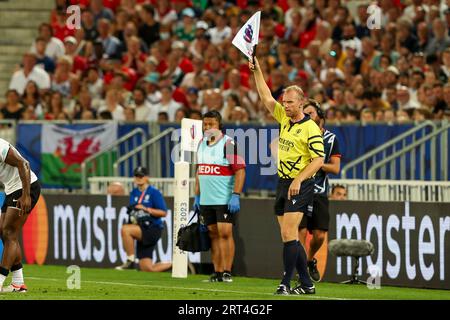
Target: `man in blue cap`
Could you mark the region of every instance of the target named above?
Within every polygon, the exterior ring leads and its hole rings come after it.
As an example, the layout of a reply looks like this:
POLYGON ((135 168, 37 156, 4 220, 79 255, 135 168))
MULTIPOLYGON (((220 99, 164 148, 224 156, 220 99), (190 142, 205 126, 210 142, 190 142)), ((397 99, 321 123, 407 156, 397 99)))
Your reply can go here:
POLYGON ((149 176, 148 171, 145 167, 139 166, 134 171, 134 182, 137 187, 132 190, 130 194, 130 207, 129 205, 130 220, 130 224, 124 224, 121 230, 123 245, 127 255, 127 259, 123 265, 116 267, 117 270, 135 269, 135 240, 137 240, 136 252, 136 256, 139 260, 139 267, 140 271, 155 272, 165 271, 171 267, 171 262, 165 262, 155 263, 152 261, 153 251, 157 243, 161 237, 163 226, 162 218, 167 215, 167 208, 163 196, 160 191, 154 187, 149 185, 149 176))

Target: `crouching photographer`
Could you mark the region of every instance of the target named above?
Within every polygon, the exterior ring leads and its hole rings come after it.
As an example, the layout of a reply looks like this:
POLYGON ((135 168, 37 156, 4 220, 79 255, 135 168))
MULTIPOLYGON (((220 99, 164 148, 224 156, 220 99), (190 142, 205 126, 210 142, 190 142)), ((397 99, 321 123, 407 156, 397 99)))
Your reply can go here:
POLYGON ((136 256, 139 260, 139 268, 141 271, 154 272, 159 272, 167 270, 172 266, 170 262, 153 263, 152 259, 153 251, 158 241, 161 237, 163 227, 163 223, 161 218, 166 216, 167 210, 165 202, 161 192, 149 184, 148 170, 143 167, 137 167, 134 171, 134 182, 137 187, 132 190, 130 194, 130 204, 128 208, 129 219, 129 223, 122 226, 121 232, 124 249, 127 255, 127 261, 122 265, 115 268, 119 270, 135 269, 135 239, 137 244, 136 249, 136 256))

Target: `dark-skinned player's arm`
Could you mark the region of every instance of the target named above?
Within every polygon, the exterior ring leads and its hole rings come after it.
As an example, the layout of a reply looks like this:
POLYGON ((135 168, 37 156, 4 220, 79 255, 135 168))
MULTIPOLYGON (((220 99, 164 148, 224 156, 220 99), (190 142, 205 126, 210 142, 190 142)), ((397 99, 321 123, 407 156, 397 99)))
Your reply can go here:
POLYGON ((21 209, 25 213, 30 213, 31 208, 30 184, 31 180, 30 167, 29 162, 17 153, 14 148, 10 147, 7 155, 5 161, 5 163, 9 165, 17 168, 22 184, 22 193, 21 197, 17 201, 17 207, 21 209))
POLYGON ((265 80, 259 64, 258 60, 255 56, 254 59, 255 63, 253 65, 252 61, 249 61, 249 69, 254 73, 256 87, 260 98, 264 106, 269 110, 272 115, 274 114, 275 105, 277 101, 273 97, 269 88, 265 80))

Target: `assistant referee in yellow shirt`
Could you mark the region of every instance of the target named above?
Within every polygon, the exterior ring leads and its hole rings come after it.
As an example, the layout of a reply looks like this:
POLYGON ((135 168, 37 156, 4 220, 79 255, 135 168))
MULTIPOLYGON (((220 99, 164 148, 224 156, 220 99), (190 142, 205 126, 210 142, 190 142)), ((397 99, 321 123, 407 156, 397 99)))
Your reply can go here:
POLYGON ((287 87, 284 91, 281 104, 274 99, 261 71, 258 61, 255 56, 254 63, 249 61, 249 67, 253 72, 258 93, 264 105, 280 124, 280 129, 278 149, 278 173, 279 179, 276 196, 275 211, 280 227, 283 244, 283 252, 284 274, 282 280, 275 293, 280 295, 297 294, 315 294, 315 288, 307 272, 307 260, 306 251, 300 243, 298 237, 298 226, 304 214, 311 217, 314 192, 314 175, 322 167, 324 160, 324 145, 321 130, 313 120, 303 113, 303 106, 308 102, 301 88, 295 85, 287 87), (290 289, 290 282, 295 268, 299 275, 299 284, 294 288, 290 289))

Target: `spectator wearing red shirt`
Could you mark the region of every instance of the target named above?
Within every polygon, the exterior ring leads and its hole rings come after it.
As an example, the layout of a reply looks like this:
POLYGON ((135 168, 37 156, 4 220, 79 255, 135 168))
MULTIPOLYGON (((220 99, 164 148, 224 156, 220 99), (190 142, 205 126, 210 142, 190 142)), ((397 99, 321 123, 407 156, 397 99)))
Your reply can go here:
POLYGON ((58 11, 56 16, 56 20, 52 25, 53 32, 54 36, 62 41, 67 37, 69 36, 73 36, 75 32, 75 29, 70 29, 67 24, 67 20, 70 16, 65 12, 67 11, 58 11))
POLYGON ((113 59, 109 59, 111 60, 106 61, 106 70, 109 70, 105 73, 104 80, 104 85, 106 86, 110 85, 115 76, 121 76, 124 81, 122 86, 125 90, 129 91, 133 90, 137 82, 138 78, 136 72, 132 69, 121 65, 121 60, 113 59))
POLYGON ((169 66, 167 71, 163 74, 166 76, 171 77, 174 85, 179 86, 185 74, 192 72, 194 69, 193 65, 189 58, 185 57, 185 46, 183 42, 179 41, 173 42, 171 47, 172 51, 169 57, 169 66))
POLYGON ((50 24, 52 25, 58 22, 58 16, 59 12, 66 12, 68 7, 68 5, 72 5, 74 4, 78 5, 78 3, 73 3, 77 1, 71 0, 73 1, 63 0, 55 0, 55 4, 56 4, 55 8, 52 9, 50 16, 50 24))
POLYGON ((316 36, 317 30, 317 16, 318 12, 312 7, 308 7, 306 11, 305 18, 305 30, 300 34, 300 38, 299 45, 301 49, 307 48, 310 42, 314 40, 316 36))
POLYGON ((243 86, 242 85, 241 73, 236 69, 231 69, 228 73, 227 77, 227 81, 224 81, 224 84, 223 89, 225 89, 222 93, 225 101, 227 99, 229 95, 234 94, 239 97, 240 101, 237 105, 242 105, 242 100, 243 98, 246 94, 248 90, 249 89, 243 86))
POLYGON ((103 0, 103 4, 105 8, 107 8, 111 9, 114 13, 117 12, 117 8, 121 5, 121 0, 103 0))
POLYGON ((129 38, 127 45, 128 51, 124 52, 122 58, 123 66, 132 69, 136 71, 138 78, 142 77, 145 73, 145 64, 147 57, 147 55, 141 51, 140 46, 140 41, 138 37, 134 36, 129 38))

